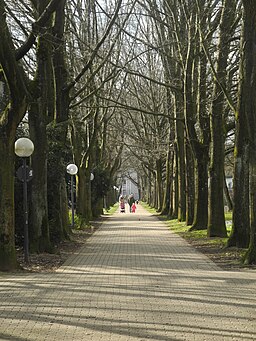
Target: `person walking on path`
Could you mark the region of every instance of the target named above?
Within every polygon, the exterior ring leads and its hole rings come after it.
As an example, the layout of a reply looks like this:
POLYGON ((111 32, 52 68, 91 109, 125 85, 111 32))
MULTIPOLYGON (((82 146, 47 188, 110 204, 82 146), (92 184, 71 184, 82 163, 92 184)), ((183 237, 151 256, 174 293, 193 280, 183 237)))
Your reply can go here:
POLYGON ((136 209, 136 205, 137 204, 133 203, 131 209, 133 214, 134 212, 135 214, 136 209))
POLYGON ((135 200, 133 194, 130 194, 128 198, 128 203, 130 208, 130 212, 132 212, 132 206, 134 202, 135 204, 135 200))
POLYGON ((120 196, 119 200, 120 210, 121 213, 125 213, 125 201, 123 196, 120 196))

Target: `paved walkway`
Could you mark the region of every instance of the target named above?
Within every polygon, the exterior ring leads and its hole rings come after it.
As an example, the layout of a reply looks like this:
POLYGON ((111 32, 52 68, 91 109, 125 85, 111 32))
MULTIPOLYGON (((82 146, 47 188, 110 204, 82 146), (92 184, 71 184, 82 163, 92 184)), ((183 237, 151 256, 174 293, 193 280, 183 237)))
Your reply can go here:
POLYGON ((105 222, 86 243, 86 245, 67 261, 56 273, 46 274, 20 274, 16 275, 0 274, 0 340, 12 340, 16 341, 31 340, 99 341, 168 340, 210 340, 224 341, 235 340, 256 340, 256 271, 225 272, 220 269, 205 256, 197 252, 180 238, 168 230, 166 226, 139 206, 136 213, 117 214, 107 218, 105 222))

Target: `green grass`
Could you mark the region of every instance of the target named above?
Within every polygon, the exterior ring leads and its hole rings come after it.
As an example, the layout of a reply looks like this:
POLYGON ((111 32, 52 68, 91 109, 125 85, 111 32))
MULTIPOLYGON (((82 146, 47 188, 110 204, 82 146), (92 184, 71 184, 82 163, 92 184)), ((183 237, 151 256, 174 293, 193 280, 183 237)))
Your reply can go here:
MULTIPOLYGON (((190 227, 191 226, 187 226, 185 222, 178 222, 177 219, 170 220, 167 216, 162 216, 157 213, 155 209, 150 206, 147 203, 143 202, 141 204, 146 210, 152 214, 156 215, 161 220, 167 224, 170 229, 185 239, 190 242, 197 243, 201 243, 205 245, 209 245, 209 247, 213 247, 222 248, 226 245, 228 237, 227 238, 215 237, 211 237, 211 238, 207 236, 207 229, 201 230, 189 231, 190 227)), ((232 221, 232 212, 226 212, 225 215, 225 221, 232 221)), ((227 233, 229 237, 231 230, 231 224, 229 223, 227 226, 227 233)))
POLYGON ((232 211, 228 212, 226 212, 225 215, 225 220, 228 221, 232 221, 232 211))
MULTIPOLYGON (((74 217, 74 229, 84 229, 91 228, 91 225, 87 222, 80 216, 75 214, 74 217)), ((73 212, 69 211, 69 222, 70 226, 72 222, 72 213, 73 212)))
MULTIPOLYGON (((183 222, 179 222, 176 220, 166 220, 167 225, 169 226, 171 230, 178 234, 185 239, 191 242, 199 242, 204 244, 207 245, 218 248, 222 248, 226 245, 228 238, 216 237, 208 237, 207 234, 207 230, 201 230, 189 231, 190 226, 185 226, 187 225, 183 222)), ((228 227, 227 231, 229 237, 231 227, 228 227)))
MULTIPOLYGON (((214 237, 208 237, 206 228, 205 230, 189 231, 190 227, 191 226, 187 226, 185 222, 178 222, 177 219, 171 220, 166 216, 161 216, 155 209, 151 207, 147 204, 142 202, 141 204, 147 211, 156 216, 162 221, 166 223, 169 228, 175 233, 176 233, 186 240, 195 247, 202 252, 207 254, 212 260, 221 265, 225 267, 225 263, 227 268, 231 268, 233 267, 238 268, 243 267, 242 261, 245 251, 244 249, 239 249, 235 247, 230 248, 226 248, 228 238, 214 237)), ((226 212, 225 217, 228 237, 230 235, 232 224, 232 212, 226 212)))
MULTIPOLYGON (((83 229, 83 230, 91 228, 91 224, 87 222, 80 216, 75 214, 74 219, 74 229, 80 230, 78 229, 83 229)), ((103 209, 104 216, 105 215, 111 215, 115 213, 119 206, 119 205, 120 204, 116 203, 108 209, 103 209)), ((69 214, 69 223, 71 226, 72 218, 72 212, 70 209, 69 214)))
POLYGON ((151 206, 144 202, 140 202, 141 206, 143 207, 149 212, 153 214, 157 214, 156 209, 152 207, 151 206))
POLYGON ((104 215, 111 215, 115 213, 118 209, 119 205, 118 201, 117 203, 116 203, 108 209, 103 208, 105 209, 103 209, 104 215))

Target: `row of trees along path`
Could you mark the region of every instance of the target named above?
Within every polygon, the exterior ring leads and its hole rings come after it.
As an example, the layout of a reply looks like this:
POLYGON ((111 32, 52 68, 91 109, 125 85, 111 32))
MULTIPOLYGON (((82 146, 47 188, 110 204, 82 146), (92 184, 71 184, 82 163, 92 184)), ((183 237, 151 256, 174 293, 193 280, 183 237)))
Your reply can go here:
POLYGON ((256 206, 255 76, 256 5, 254 1, 218 0, 197 0, 193 2, 176 0, 160 1, 153 0, 124 2, 120 0, 100 2, 95 1, 37 0, 15 3, 10 0, 0 0, 0 243, 0 270, 12 270, 17 268, 16 248, 22 244, 22 198, 21 187, 14 175, 20 161, 15 159, 14 143, 19 136, 29 136, 36 147, 30 161, 34 177, 29 186, 29 230, 30 252, 52 252, 56 245, 69 237, 68 207, 66 165, 72 161, 79 167, 76 182, 76 211, 81 225, 102 214, 103 205, 109 206, 115 202, 117 195, 112 186, 121 186, 123 177, 129 177, 132 170, 137 172, 140 197, 171 218, 186 222, 190 230, 207 229, 209 237, 227 237, 224 213, 224 200, 233 212, 232 230, 227 245, 247 249, 244 263, 256 262, 255 214, 256 206), (226 175, 233 176, 233 194, 230 198, 225 180, 226 175), (89 180, 93 171, 94 181, 89 180))

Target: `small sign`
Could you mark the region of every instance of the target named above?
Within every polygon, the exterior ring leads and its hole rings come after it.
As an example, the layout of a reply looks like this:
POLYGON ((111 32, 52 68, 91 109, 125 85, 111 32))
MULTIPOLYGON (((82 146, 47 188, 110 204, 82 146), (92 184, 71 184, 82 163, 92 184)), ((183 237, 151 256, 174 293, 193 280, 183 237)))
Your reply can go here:
MULTIPOLYGON (((26 173, 25 171, 26 178, 26 182, 28 182, 32 179, 33 175, 33 171, 31 167, 27 166, 26 167, 26 173)), ((17 176, 20 181, 24 182, 24 174, 23 167, 25 166, 20 166, 22 167, 19 167, 16 173, 17 176)))

